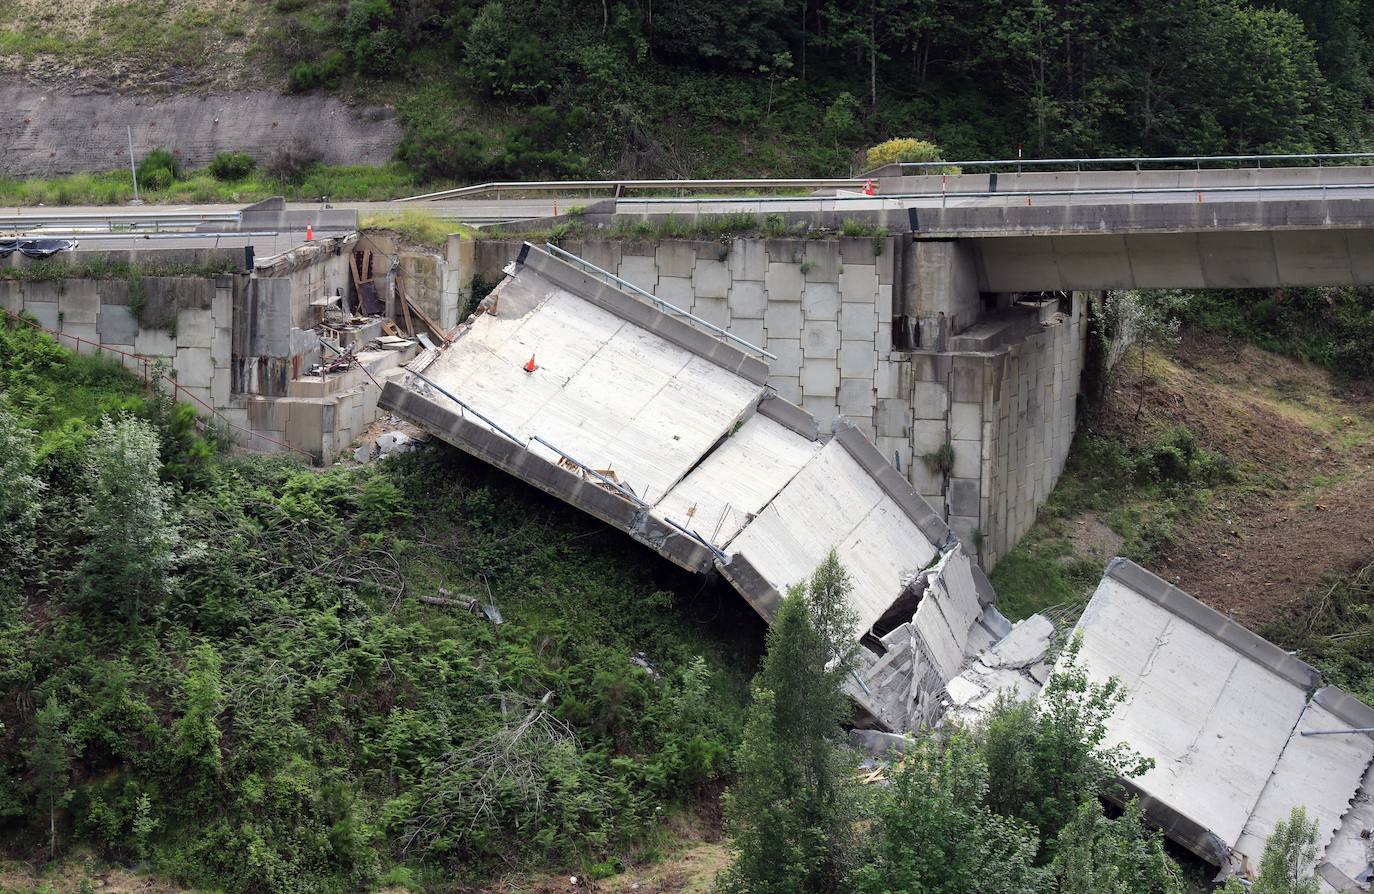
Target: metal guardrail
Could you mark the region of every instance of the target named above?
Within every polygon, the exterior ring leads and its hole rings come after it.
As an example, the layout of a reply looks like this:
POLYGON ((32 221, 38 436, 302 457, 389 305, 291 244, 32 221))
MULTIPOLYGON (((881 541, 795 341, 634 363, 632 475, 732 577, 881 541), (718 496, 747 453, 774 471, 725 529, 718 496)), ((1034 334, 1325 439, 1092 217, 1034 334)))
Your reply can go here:
POLYGON ((397 202, 429 201, 464 198, 498 192, 566 192, 614 190, 617 196, 626 189, 811 189, 862 186, 866 179, 862 177, 845 177, 841 178, 750 178, 728 179, 633 179, 566 181, 503 181, 478 184, 396 199, 397 202))
POLYGON ((164 225, 186 226, 211 222, 238 222, 242 219, 239 211, 226 212, 169 211, 66 212, 35 208, 31 213, 20 212, 0 215, 0 230, 23 226, 103 226, 110 229, 117 227, 160 229, 164 225))
MULTIPOLYGON (((469 198, 490 193, 511 192, 541 192, 614 191, 617 198, 626 190, 680 189, 685 190, 723 189, 810 189, 863 187, 869 179, 869 174, 834 178, 647 179, 582 180, 578 181, 501 181, 476 184, 396 199, 397 203, 469 198)), ((1146 165, 1174 165, 1193 164, 1200 170, 1203 163, 1254 162, 1258 168, 1266 163, 1301 161, 1315 162, 1320 168, 1325 162, 1359 159, 1374 159, 1374 152, 1346 152, 1340 153, 1273 154, 1269 155, 1157 156, 1058 158, 984 159, 897 163, 899 167, 919 170, 952 167, 1058 167, 1080 171, 1086 166, 1134 166, 1137 170, 1146 165)))
POLYGON ((418 371, 408 370, 406 371, 458 405, 463 413, 470 413, 487 425, 494 431, 502 435, 524 449, 528 449, 528 441, 523 441, 455 395, 418 371))
POLYGON ((650 505, 637 495, 624 483, 613 480, 575 458, 540 436, 531 436, 531 442, 537 442, 556 453, 565 460, 575 465, 586 474, 590 475, 620 493, 628 499, 642 507, 650 505))
POLYGON ((985 160, 906 162, 896 163, 900 168, 933 169, 949 167, 1015 167, 1028 166, 1041 167, 1055 165, 1080 171, 1083 165, 1129 165, 1140 171, 1142 165, 1167 164, 1194 164, 1199 170, 1203 162, 1255 162, 1257 167, 1262 167, 1264 162, 1293 161, 1316 161, 1319 167, 1326 161, 1358 159, 1374 159, 1374 152, 1247 155, 1178 156, 1166 156, 1055 158, 1040 159, 1028 158, 985 160))
POLYGON ((648 507, 647 503, 635 494, 627 485, 613 480, 593 469, 540 436, 535 435, 523 441, 496 422, 419 371, 407 370, 407 372, 459 406, 461 415, 470 414, 518 446, 528 451, 532 443, 537 442, 551 450, 586 473, 594 477, 626 498, 643 507, 648 507))
MULTIPOLYGON (((638 495, 626 484, 612 479, 577 459, 541 436, 534 435, 524 442, 497 423, 420 372, 412 370, 406 371, 460 407, 460 415, 470 414, 524 450, 530 451, 532 444, 537 443, 547 448, 569 463, 644 510, 652 509, 652 505, 638 495)), ((726 553, 699 533, 664 516, 662 521, 706 548, 717 558, 723 560, 727 558, 726 553)))
POLYGON ((1087 189, 1067 189, 974 191, 938 191, 873 195, 841 195, 822 197, 724 197, 705 199, 650 197, 632 199, 625 201, 642 204, 729 204, 794 202, 831 203, 883 202, 928 199, 1034 197, 1120 195, 1241 193, 1269 192, 1367 190, 1374 189, 1374 180, 1367 183, 1339 184, 1299 184, 1181 187, 1098 187, 1087 189))
POLYGON ((609 283, 633 292, 650 302, 656 309, 683 317, 693 323, 705 328, 718 337, 741 346, 749 352, 755 353, 764 358, 777 360, 777 356, 754 344, 724 329, 658 297, 629 281, 551 243, 546 243, 546 250, 552 255, 594 273, 609 283))

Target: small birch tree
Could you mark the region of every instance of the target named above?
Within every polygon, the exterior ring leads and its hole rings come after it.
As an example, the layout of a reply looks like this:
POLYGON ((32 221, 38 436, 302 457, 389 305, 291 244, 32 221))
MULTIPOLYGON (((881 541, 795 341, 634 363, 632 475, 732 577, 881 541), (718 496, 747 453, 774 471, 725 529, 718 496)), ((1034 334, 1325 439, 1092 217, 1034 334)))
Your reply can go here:
POLYGON ((170 488, 160 483, 159 434, 150 424, 129 417, 114 421, 105 416, 89 442, 84 470, 87 490, 81 515, 87 540, 81 551, 77 574, 83 604, 99 611, 117 611, 125 621, 137 621, 165 596, 181 539, 170 488))

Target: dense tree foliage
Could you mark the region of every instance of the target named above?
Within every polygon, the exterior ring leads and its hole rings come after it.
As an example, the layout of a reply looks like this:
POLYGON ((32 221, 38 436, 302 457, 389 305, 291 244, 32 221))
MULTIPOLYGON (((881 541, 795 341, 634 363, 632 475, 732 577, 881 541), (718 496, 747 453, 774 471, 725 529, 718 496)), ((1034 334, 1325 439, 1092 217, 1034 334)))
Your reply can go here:
POLYGON ((1369 0, 1168 0, 1146 4, 1101 0, 751 0, 747 2, 612 0, 350 0, 346 3, 277 0, 282 22, 269 49, 288 61, 297 90, 346 82, 405 85, 397 94, 408 132, 401 155, 434 176, 475 177, 489 174, 831 172, 844 167, 853 148, 893 136, 931 138, 955 157, 1008 157, 1021 145, 1030 156, 1294 151, 1352 146, 1368 138, 1374 125, 1374 8, 1369 0), (853 103, 857 114, 833 114, 853 103))
POLYGON ((645 837, 667 812, 691 807, 729 771, 743 721, 744 682, 761 627, 751 610, 644 560, 638 548, 577 514, 442 450, 424 451, 353 472, 311 470, 291 460, 207 455, 195 432, 176 434, 178 415, 142 393, 140 380, 113 366, 60 349, 35 329, 0 326, 0 838, 5 856, 41 860, 85 846, 106 860, 139 861, 182 881, 226 891, 361 890, 434 878, 484 880, 499 867, 554 864, 596 867, 645 837), (497 605, 504 622, 497 625, 479 607, 497 605))
POLYGON ((1105 813, 1103 798, 1124 799, 1118 780, 1137 776, 1152 766, 1124 744, 1107 741, 1106 720, 1125 695, 1118 682, 1093 683, 1077 659, 1078 641, 1070 642, 1037 702, 998 705, 978 729, 923 732, 902 754, 890 753, 887 784, 870 787, 855 785, 857 757, 840 742, 835 731, 845 712, 844 682, 849 672, 847 635, 853 621, 844 608, 849 579, 832 553, 804 587, 795 587, 777 610, 737 759, 738 780, 726 799, 736 858, 723 880, 722 889, 743 894, 856 891, 862 894, 1032 894, 1048 890, 1077 894, 1182 894, 1181 872, 1133 800, 1115 819, 1105 813))

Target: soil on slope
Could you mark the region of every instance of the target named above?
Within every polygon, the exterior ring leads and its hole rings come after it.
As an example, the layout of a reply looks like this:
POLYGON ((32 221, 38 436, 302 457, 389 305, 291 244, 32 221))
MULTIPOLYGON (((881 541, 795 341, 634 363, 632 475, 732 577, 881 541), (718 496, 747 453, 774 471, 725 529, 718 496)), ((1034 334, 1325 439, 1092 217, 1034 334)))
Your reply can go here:
POLYGON ((1345 572, 1374 557, 1374 387, 1342 385, 1318 368, 1219 337, 1191 333, 1162 361, 1149 363, 1143 378, 1136 369, 1122 374, 1108 407, 1094 426, 1102 433, 1136 441, 1171 425, 1188 425, 1205 447, 1227 455, 1241 470, 1242 484, 1218 489, 1214 499, 1175 528, 1174 539, 1151 568, 1201 600, 1254 628, 1273 618, 1282 606, 1311 592, 1326 572, 1345 572))

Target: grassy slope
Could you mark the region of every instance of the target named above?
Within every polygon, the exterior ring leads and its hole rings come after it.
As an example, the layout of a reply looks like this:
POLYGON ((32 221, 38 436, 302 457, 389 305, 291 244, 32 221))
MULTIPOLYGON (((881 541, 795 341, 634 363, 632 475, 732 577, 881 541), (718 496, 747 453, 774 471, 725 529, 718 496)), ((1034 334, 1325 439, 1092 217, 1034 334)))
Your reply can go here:
POLYGON ((1370 697, 1368 659, 1351 663, 1351 652, 1369 647, 1372 620, 1367 570, 1363 588, 1349 575, 1374 560, 1374 398, 1366 387, 1342 385, 1315 367, 1218 336, 1195 334, 1165 354, 1151 354, 1144 377, 1135 369, 1121 373, 1100 416, 1081 427, 1062 478, 1028 535, 991 574, 1003 610, 1015 618, 1058 605, 1071 617, 1093 592, 1105 561, 1115 554, 1134 558, 1201 599, 1290 648, 1303 646, 1305 656, 1327 668, 1344 667, 1332 677, 1370 697), (1122 467, 1177 426, 1187 426, 1201 447, 1227 457, 1231 480, 1194 480, 1167 487, 1136 478, 1122 467))

